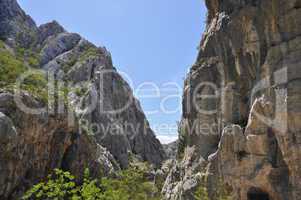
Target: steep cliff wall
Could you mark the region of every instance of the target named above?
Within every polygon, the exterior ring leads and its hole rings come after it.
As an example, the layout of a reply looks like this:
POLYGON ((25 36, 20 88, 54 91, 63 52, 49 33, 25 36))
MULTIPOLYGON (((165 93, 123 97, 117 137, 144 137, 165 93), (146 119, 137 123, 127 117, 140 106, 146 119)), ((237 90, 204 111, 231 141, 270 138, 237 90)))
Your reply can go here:
POLYGON ((61 168, 72 171, 75 175, 80 176, 85 167, 90 167, 94 176, 112 173, 116 170, 127 167, 131 156, 136 156, 141 160, 159 166, 165 157, 164 150, 152 131, 138 102, 135 98, 130 87, 113 66, 110 53, 103 47, 97 47, 77 34, 68 32, 55 21, 38 27, 32 19, 21 9, 16 0, 0 0, 0 138, 1 142, 0 153, 0 199, 13 199, 34 183, 39 181, 55 168, 61 168), (16 102, 14 93, 17 86, 16 79, 29 70, 41 70, 21 83, 20 99, 24 106, 20 106, 20 102, 16 102), (30 113, 24 108, 29 107, 39 112, 35 114, 30 113))
POLYGON ((301 188, 301 127, 300 123, 301 117, 301 92, 300 70, 301 58, 301 0, 295 0, 207 0, 208 14, 207 27, 201 42, 199 55, 195 64, 191 69, 185 82, 182 125, 180 133, 179 156, 178 164, 171 170, 163 189, 166 199, 194 199, 193 193, 201 182, 203 173, 208 173, 207 187, 210 195, 213 199, 217 189, 218 181, 221 178, 229 191, 233 193, 233 199, 242 200, 260 199, 287 200, 300 200, 301 188))

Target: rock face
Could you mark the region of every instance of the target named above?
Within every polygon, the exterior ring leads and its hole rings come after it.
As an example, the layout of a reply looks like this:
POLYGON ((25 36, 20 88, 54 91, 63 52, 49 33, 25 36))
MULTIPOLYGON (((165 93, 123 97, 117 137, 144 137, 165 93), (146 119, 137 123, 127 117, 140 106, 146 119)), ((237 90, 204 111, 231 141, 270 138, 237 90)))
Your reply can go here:
MULTIPOLYGON (((0 125, 1 141, 0 158, 1 162, 0 167, 0 195, 1 199, 13 199, 18 196, 34 183, 38 182, 48 174, 55 168, 60 168, 71 171, 79 176, 88 165, 95 176, 99 176, 102 173, 107 175, 119 169, 119 166, 114 159, 112 155, 85 134, 78 134, 78 130, 76 126, 71 127, 67 122, 68 117, 63 114, 54 116, 45 114, 35 115, 29 115, 20 110, 14 102, 14 97, 12 93, 0 92, 0 125)), ((32 107, 40 107, 40 103, 27 94, 23 94, 22 97, 32 107)))
MULTIPOLYGON (((77 34, 68 32, 55 21, 37 27, 33 20, 19 7, 16 0, 0 0, 0 42, 4 44, 4 49, 0 47, 0 55, 3 51, 19 57, 19 51, 25 49, 26 53, 39 58, 36 68, 41 69, 47 72, 49 82, 53 81, 53 88, 49 89, 48 108, 37 114, 30 114, 15 101, 13 92, 5 87, 0 90, 0 135, 1 139, 0 154, 0 199, 12 199, 19 196, 26 189, 46 176, 55 168, 61 168, 69 171, 80 177, 85 167, 89 167, 94 175, 107 175, 128 166, 130 154, 134 154, 143 161, 147 161, 159 168, 165 157, 165 153, 160 143, 156 138, 148 123, 139 103, 134 97, 130 87, 113 66, 110 53, 103 47, 97 47, 77 34)), ((45 103, 31 93, 23 91, 21 95, 22 102, 24 102, 32 108, 45 107, 45 103)), ((27 55, 24 64, 28 69, 33 69, 31 57, 27 55)))
POLYGON ((36 24, 35 23, 20 7, 17 2, 18 1, 6 0, 1 0, 0 3, 0 35, 1 39, 6 40, 12 44, 16 44, 16 42, 21 44, 24 46, 29 46, 34 40, 33 36, 36 34, 37 30, 36 24))
POLYGON ((301 0, 249 1, 227 0, 207 0, 208 14, 207 28, 201 43, 199 55, 186 80, 183 101, 183 114, 179 145, 181 159, 171 171, 163 189, 163 193, 167 199, 194 199, 193 194, 200 181, 198 173, 203 172, 209 172, 207 184, 210 197, 215 198, 217 182, 222 179, 234 199, 241 200, 266 199, 279 200, 299 200, 301 193, 301 131, 301 103, 300 99, 301 77, 300 65, 301 61, 301 0))
POLYGON ((178 143, 179 143, 178 141, 174 141, 174 142, 168 144, 164 144, 163 147, 165 151, 166 155, 167 158, 171 159, 175 159, 177 155, 178 143))

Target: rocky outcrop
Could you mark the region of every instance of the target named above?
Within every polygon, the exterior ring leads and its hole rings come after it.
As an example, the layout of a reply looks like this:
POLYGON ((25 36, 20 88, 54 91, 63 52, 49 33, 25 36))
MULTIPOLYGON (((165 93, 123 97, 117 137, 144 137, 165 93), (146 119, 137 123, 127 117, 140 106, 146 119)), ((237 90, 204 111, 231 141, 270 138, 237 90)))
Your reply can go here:
POLYGON ((42 44, 40 54, 42 68, 55 74, 57 78, 68 82, 75 91, 70 90, 69 97, 70 101, 75 108, 76 113, 79 118, 85 122, 88 127, 96 129, 91 132, 98 142, 107 148, 115 157, 120 164, 122 168, 127 168, 129 160, 129 153, 133 153, 139 155, 144 161, 148 161, 158 167, 165 158, 164 150, 151 129, 138 101, 134 96, 130 87, 117 71, 113 65, 110 53, 104 48, 99 48, 78 35, 61 31, 60 27, 55 23, 52 25, 44 25, 39 28, 42 30, 48 29, 42 27, 55 26, 58 31, 45 35, 50 35, 42 44), (88 112, 83 110, 89 110, 88 112))
MULTIPOLYGON (((12 199, 20 195, 26 189, 33 184, 41 180, 55 168, 60 168, 71 171, 80 177, 85 168, 89 166, 94 176, 108 175, 119 169, 119 166, 114 159, 113 156, 86 134, 79 134, 76 126, 71 126, 68 122, 68 118, 65 114, 57 115, 50 115, 46 113, 42 113, 38 115, 32 115, 24 113, 15 103, 13 94, 1 91, 0 94, 0 129, 1 141, 0 158, 1 162, 0 169, 0 195, 1 199, 12 199)), ((21 98, 32 108, 39 108, 42 104, 29 95, 24 93, 21 98)))
POLYGON ((45 24, 42 25, 38 27, 39 35, 38 44, 40 44, 44 42, 48 37, 57 35, 61 33, 66 32, 64 28, 56 21, 52 21, 52 22, 45 24))
POLYGON ((70 50, 74 48, 76 44, 80 41, 81 37, 77 34, 68 33, 64 32, 64 33, 59 34, 54 37, 47 38, 47 42, 46 40, 45 43, 41 51, 41 65, 45 65, 46 64, 55 58, 59 55, 70 50))
POLYGON ((207 28, 201 43, 199 55, 195 64, 191 69, 185 82, 185 89, 183 101, 183 114, 179 147, 182 152, 182 158, 170 173, 163 189, 166 199, 193 199, 193 193, 198 186, 197 181, 199 172, 207 172, 208 176, 207 186, 211 199, 215 198, 217 181, 221 178, 234 199, 241 200, 263 199, 284 200, 296 200, 300 198, 301 188, 301 170, 300 159, 301 153, 300 132, 301 128, 300 123, 301 116, 300 107, 300 77, 301 51, 300 47, 301 37, 301 0, 285 0, 265 1, 207 0, 206 4, 208 8, 207 28))
POLYGON ((16 43, 20 44, 25 47, 31 46, 30 45, 34 41, 34 37, 37 33, 37 28, 35 23, 30 16, 26 15, 27 14, 23 11, 15 0, 1 0, 0 3, 0 37, 3 41, 4 40, 12 45, 16 45, 16 43))
POLYGON ((167 144, 163 144, 163 147, 165 151, 166 155, 167 158, 171 159, 175 159, 177 155, 178 143, 179 143, 178 141, 174 141, 174 142, 167 144))
POLYGON ((89 42, 82 38, 73 44, 73 36, 68 33, 60 33, 54 38, 45 43, 45 45, 41 53, 41 57, 47 59, 53 52, 60 52, 55 58, 46 62, 42 62, 44 68, 50 72, 54 72, 59 79, 63 80, 67 80, 71 87, 76 89, 69 92, 69 99, 75 109, 77 115, 91 131, 91 133, 101 145, 105 146, 115 157, 123 169, 129 165, 129 153, 133 153, 139 155, 144 161, 148 161, 158 167, 165 158, 165 154, 163 148, 151 129, 141 108, 140 103, 136 100, 130 87, 113 66, 110 53, 104 48, 98 48, 89 42), (54 42, 55 46, 48 45, 54 42), (71 50, 66 47, 73 46, 71 50), (70 35, 64 39, 63 39, 66 35, 70 35), (53 41, 60 41, 59 43, 53 41))
MULTIPOLYGON (((49 85, 47 103, 36 95, 27 91, 35 91, 35 87, 21 92, 21 101, 33 109, 41 108, 38 113, 30 113, 20 107, 20 102, 16 102, 14 97, 12 84, 0 91, 0 135, 1 139, 0 156, 0 199, 11 199, 20 196, 28 187, 44 178, 55 168, 69 170, 79 178, 86 167, 90 168, 94 176, 111 174, 120 169, 128 167, 130 155, 134 154, 142 161, 147 161, 158 168, 166 157, 160 142, 156 138, 148 123, 139 103, 134 97, 130 87, 113 66, 110 53, 103 47, 97 47, 77 34, 67 32, 64 28, 54 21, 37 27, 34 22, 19 6, 16 0, 0 0, 0 54, 10 55, 6 58, 17 57, 11 65, 18 64, 16 73, 22 72, 23 68, 30 69, 36 68, 41 69, 46 73, 49 85), (24 67, 19 63, 24 59, 24 67)), ((7 85, 1 80, 1 85, 7 85)))

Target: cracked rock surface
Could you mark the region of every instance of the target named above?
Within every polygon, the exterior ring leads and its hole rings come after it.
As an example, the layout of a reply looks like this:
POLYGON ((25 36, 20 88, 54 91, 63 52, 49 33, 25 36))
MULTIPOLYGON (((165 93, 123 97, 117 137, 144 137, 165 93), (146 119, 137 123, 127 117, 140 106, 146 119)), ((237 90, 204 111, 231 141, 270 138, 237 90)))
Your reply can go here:
MULTIPOLYGON (((114 67, 110 54, 105 47, 97 47, 76 33, 68 33, 56 20, 38 27, 32 18, 21 9, 16 0, 0 0, 0 39, 4 46, 0 51, 16 57, 19 50, 27 51, 39 58, 36 68, 54 75, 56 81, 62 81, 68 85, 68 105, 60 108, 55 101, 53 107, 49 107, 50 112, 46 112, 36 115, 32 115, 25 112, 15 103, 12 91, 1 88, 0 93, 0 136, 1 140, 0 153, 0 199, 13 199, 20 196, 24 191, 38 181, 44 178, 55 168, 61 168, 65 170, 69 170, 79 178, 85 167, 90 166, 93 176, 112 174, 119 169, 128 167, 130 156, 134 154, 142 161, 147 161, 158 168, 166 157, 162 146, 151 129, 138 101, 134 96, 131 88, 114 67), (97 131, 93 130, 95 126, 100 127, 97 131), (92 104, 94 109, 87 111, 92 104), (130 127, 123 127, 126 123, 130 127), (115 113, 111 111, 121 110, 115 113)), ((28 92, 22 92, 22 97, 26 104, 33 108, 45 107, 44 103, 28 92)), ((31 69, 30 62, 24 62, 27 68, 31 69)))
POLYGON ((301 85, 301 0, 277 0, 273 1, 243 0, 207 0, 208 13, 207 26, 201 42, 199 55, 195 64, 191 69, 185 82, 183 101, 183 112, 180 135, 179 147, 181 158, 170 172, 163 189, 163 193, 167 199, 194 199, 193 194, 197 188, 198 172, 209 172, 207 186, 210 198, 214 199, 218 182, 221 178, 235 200, 263 199, 284 200, 299 200, 301 193, 301 109, 300 93, 301 85), (195 124, 205 124, 215 128, 206 132, 191 128, 195 124), (195 94, 200 95, 218 95, 215 99, 201 98, 193 99, 195 94), (205 110, 215 112, 200 112, 205 110))

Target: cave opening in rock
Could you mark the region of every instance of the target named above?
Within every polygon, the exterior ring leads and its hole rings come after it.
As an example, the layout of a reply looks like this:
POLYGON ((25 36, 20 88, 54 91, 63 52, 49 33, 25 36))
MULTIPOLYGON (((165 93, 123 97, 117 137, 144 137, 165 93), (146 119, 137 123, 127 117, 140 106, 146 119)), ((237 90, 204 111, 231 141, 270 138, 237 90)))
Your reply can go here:
POLYGON ((248 200, 271 200, 269 194, 265 192, 258 188, 251 188, 248 193, 247 196, 248 196, 248 200))

